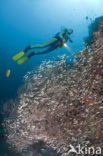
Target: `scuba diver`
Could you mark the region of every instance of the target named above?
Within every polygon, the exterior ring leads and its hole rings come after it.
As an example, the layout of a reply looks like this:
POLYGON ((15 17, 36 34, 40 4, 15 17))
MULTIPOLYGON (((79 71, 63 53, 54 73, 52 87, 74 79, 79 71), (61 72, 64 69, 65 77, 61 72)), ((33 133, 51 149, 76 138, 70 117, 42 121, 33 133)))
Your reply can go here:
POLYGON ((25 62, 32 57, 32 56, 37 55, 48 53, 56 49, 63 47, 64 45, 68 40, 72 43, 72 41, 69 36, 70 35, 73 33, 73 30, 71 29, 64 28, 60 31, 62 32, 57 33, 54 37, 53 39, 42 45, 38 45, 30 46, 26 47, 23 51, 20 52, 12 58, 15 62, 16 60, 18 64, 21 64, 25 62), (23 57, 29 50, 35 50, 33 51, 29 54, 27 56, 23 57), (40 51, 36 51, 39 49, 44 49, 40 51), (22 57, 24 58, 21 58, 22 57))

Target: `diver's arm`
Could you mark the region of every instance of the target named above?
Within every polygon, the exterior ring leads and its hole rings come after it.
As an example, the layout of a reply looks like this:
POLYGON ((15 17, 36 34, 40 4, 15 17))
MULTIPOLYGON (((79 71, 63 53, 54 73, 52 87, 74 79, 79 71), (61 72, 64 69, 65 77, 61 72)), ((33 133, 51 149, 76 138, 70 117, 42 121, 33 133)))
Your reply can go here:
POLYGON ((71 43, 73 43, 73 42, 69 36, 68 38, 71 43))
POLYGON ((63 31, 61 31, 59 36, 61 39, 64 44, 66 41, 64 37, 65 32, 63 31))
POLYGON ((64 34, 66 32, 62 31, 60 33, 60 38, 63 39, 65 38, 63 36, 64 34))

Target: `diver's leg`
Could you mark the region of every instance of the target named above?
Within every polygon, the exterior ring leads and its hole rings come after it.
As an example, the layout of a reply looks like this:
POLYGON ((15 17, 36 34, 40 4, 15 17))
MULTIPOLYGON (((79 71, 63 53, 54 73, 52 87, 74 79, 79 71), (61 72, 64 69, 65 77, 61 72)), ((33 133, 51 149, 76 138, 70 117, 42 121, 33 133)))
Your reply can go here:
POLYGON ((34 52, 34 55, 39 55, 48 53, 58 48, 57 46, 53 46, 55 47, 51 47, 43 51, 38 52, 34 52))
POLYGON ((53 39, 44 44, 40 45, 35 45, 30 47, 30 49, 39 48, 45 48, 52 45, 53 44, 58 40, 55 38, 53 38, 53 39))
POLYGON ((23 50, 25 53, 31 49, 31 46, 28 46, 23 50))
POLYGON ((58 43, 54 44, 56 45, 53 45, 49 48, 43 51, 37 52, 32 52, 28 55, 24 57, 18 61, 17 62, 18 64, 22 64, 32 57, 32 56, 37 55, 45 54, 50 52, 58 48, 59 48, 58 45, 58 43))
POLYGON ((29 58, 35 55, 35 52, 31 52, 28 56, 29 58))
POLYGON ((51 44, 51 46, 47 49, 46 50, 37 52, 35 51, 32 52, 28 55, 26 56, 29 58, 35 55, 38 55, 47 53, 52 51, 58 48, 58 42, 56 40, 55 44, 51 44))
POLYGON ((26 53, 30 50, 38 48, 45 48, 51 46, 52 44, 56 44, 54 43, 58 41, 56 40, 58 39, 54 38, 53 39, 46 43, 42 45, 29 46, 27 47, 23 50, 11 58, 15 61, 16 61, 25 55, 25 53, 26 53))

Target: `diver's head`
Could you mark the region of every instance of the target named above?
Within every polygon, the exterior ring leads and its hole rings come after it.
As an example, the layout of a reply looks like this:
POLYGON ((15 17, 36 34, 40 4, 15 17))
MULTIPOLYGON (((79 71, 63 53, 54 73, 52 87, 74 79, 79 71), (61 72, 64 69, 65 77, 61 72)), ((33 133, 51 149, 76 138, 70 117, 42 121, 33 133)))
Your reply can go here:
POLYGON ((72 29, 68 29, 68 33, 69 35, 73 33, 73 30, 72 29))
POLYGON ((73 31, 72 29, 68 29, 64 27, 63 26, 62 31, 63 31, 67 34, 70 35, 74 32, 73 31))

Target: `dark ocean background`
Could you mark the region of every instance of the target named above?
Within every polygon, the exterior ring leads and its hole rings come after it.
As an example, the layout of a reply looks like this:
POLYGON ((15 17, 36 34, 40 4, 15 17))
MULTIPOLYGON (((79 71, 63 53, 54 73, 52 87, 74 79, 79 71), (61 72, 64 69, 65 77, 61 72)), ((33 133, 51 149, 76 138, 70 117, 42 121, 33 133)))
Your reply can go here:
MULTIPOLYGON (((59 55, 67 54, 68 55, 72 55, 64 48, 62 48, 50 53, 43 55, 34 56, 27 62, 22 65, 18 65, 17 63, 12 60, 12 55, 13 56, 24 48, 29 45, 42 44, 53 38, 55 34, 60 31, 63 26, 73 29, 74 32, 71 36, 73 42, 72 44, 68 42, 68 44, 75 53, 82 50, 85 45, 83 44, 84 38, 88 36, 88 27, 91 22, 97 17, 103 15, 103 0, 0 0, 0 106, 6 101, 17 96, 17 92, 20 87, 23 83, 23 77, 27 72, 37 68, 43 60, 48 60, 59 55), (12 70, 9 78, 6 77, 6 70, 8 69, 12 70)), ((10 156, 13 154, 8 154, 8 145, 3 145, 3 136, 0 139, 0 156, 10 156)), ((2 121, 3 117, 2 119, 0 115, 0 121, 2 121)), ((12 155, 15 156, 15 154, 12 155)), ((2 134, 2 129, 1 132, 2 134)))

